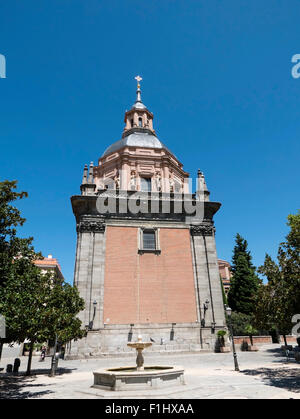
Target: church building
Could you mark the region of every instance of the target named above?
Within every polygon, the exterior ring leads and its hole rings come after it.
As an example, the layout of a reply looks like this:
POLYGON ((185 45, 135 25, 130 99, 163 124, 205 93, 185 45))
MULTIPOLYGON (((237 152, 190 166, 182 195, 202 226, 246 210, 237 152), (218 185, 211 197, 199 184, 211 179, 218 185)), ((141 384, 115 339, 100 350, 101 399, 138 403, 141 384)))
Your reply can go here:
POLYGON ((211 201, 203 173, 198 171, 196 189, 193 194, 191 180, 183 165, 168 147, 160 141, 154 128, 153 115, 142 102, 140 84, 141 78, 137 76, 136 101, 130 110, 125 112, 124 127, 121 139, 111 144, 103 153, 95 165, 84 166, 82 183, 80 187, 81 194, 72 196, 71 201, 77 227, 77 240, 74 282, 85 302, 85 309, 78 315, 87 331, 87 336, 79 341, 72 342, 69 357, 79 358, 129 352, 127 342, 137 340, 138 335, 142 335, 142 339, 153 343, 149 351, 183 352, 214 351, 218 330, 226 328, 216 247, 213 217, 220 207, 220 203, 211 201))

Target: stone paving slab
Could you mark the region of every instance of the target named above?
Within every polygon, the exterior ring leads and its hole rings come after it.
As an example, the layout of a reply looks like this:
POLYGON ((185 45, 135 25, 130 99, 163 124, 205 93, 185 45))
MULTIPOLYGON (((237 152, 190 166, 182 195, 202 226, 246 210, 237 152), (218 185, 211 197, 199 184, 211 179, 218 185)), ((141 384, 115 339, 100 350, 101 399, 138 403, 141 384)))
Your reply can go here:
MULTIPOLYGON (((238 356, 241 372, 234 371, 232 353, 218 354, 214 353, 164 356, 150 357, 145 353, 146 365, 158 364, 169 365, 179 364, 184 366, 186 384, 185 386, 155 390, 114 392, 91 388, 93 381, 93 371, 98 369, 125 365, 134 361, 132 355, 124 362, 124 358, 118 359, 99 359, 59 361, 58 376, 48 377, 51 363, 51 359, 47 357, 44 363, 38 362, 38 358, 33 358, 32 367, 35 375, 28 377, 22 375, 26 369, 27 357, 21 357, 21 375, 17 377, 0 372, 0 398, 45 398, 49 399, 64 398, 78 399, 82 398, 115 399, 179 399, 218 398, 225 399, 232 398, 237 399, 266 398, 270 399, 285 398, 300 398, 300 364, 293 360, 287 361, 280 351, 279 346, 274 345, 270 346, 265 345, 258 353, 248 352, 239 353, 238 356)), ((1 360, 1 367, 5 367, 6 363, 13 363, 13 358, 5 358, 1 360)))

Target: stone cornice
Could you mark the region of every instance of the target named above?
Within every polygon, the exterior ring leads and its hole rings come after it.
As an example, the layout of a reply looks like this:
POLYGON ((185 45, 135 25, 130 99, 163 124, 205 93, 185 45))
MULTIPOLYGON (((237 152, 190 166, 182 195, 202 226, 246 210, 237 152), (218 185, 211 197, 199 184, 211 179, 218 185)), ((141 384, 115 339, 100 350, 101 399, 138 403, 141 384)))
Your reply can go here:
POLYGON ((77 232, 83 233, 84 232, 98 232, 103 233, 105 230, 105 224, 103 221, 87 220, 83 220, 78 223, 77 224, 76 228, 77 232))
POLYGON ((212 223, 208 223, 210 224, 203 224, 195 225, 191 225, 190 228, 191 235, 196 236, 200 236, 198 235, 205 236, 210 236, 214 235, 215 231, 215 228, 212 223))
POLYGON ((104 190, 100 190, 98 195, 79 195, 71 197, 72 209, 78 223, 85 221, 91 216, 91 220, 104 223, 106 219, 115 219, 124 220, 128 219, 135 220, 147 220, 176 221, 180 222, 185 221, 187 225, 193 225, 196 229, 203 224, 205 225, 212 221, 214 215, 219 209, 222 204, 215 202, 203 202, 204 208, 203 223, 201 219, 196 225, 196 219, 193 223, 192 214, 185 211, 185 201, 190 202, 189 206, 197 202, 193 194, 174 194, 170 195, 163 193, 154 193, 151 195, 146 192, 104 190), (131 196, 140 200, 149 210, 145 213, 130 213, 129 201, 131 196), (110 198, 115 199, 116 203, 116 209, 113 213, 103 212, 99 212, 98 209, 97 199, 103 202, 110 198), (174 206, 177 201, 182 211, 175 210, 178 206, 174 206), (170 204, 170 211, 166 212, 163 208, 167 208, 170 204), (125 213, 122 211, 124 207, 129 209, 125 213), (156 208, 156 212, 150 210, 156 208), (186 220, 187 216, 191 220, 186 220))

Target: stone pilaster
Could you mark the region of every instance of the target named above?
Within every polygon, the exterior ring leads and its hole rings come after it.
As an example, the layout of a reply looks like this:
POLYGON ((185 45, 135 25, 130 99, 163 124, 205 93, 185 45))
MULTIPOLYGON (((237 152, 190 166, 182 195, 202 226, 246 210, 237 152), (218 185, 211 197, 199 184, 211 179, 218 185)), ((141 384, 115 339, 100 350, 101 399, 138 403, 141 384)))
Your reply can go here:
POLYGON ((205 223, 197 225, 191 226, 191 239, 195 279, 196 292, 198 296, 198 300, 200 319, 199 319, 203 327, 210 327, 213 332, 214 327, 223 327, 225 324, 224 312, 223 307, 222 292, 220 282, 215 243, 214 230, 212 223, 205 223), (205 310, 205 304, 207 308, 205 310))
POLYGON ((78 315, 83 325, 95 329, 99 329, 103 322, 102 318, 103 302, 104 276, 105 234, 105 225, 102 221, 90 220, 81 220, 77 226, 77 235, 78 233, 74 284, 77 286, 81 297, 85 300, 85 310, 78 315), (94 301, 98 303, 95 307, 94 301))
POLYGON ((210 278, 211 286, 211 292, 214 310, 214 320, 217 326, 221 327, 226 325, 224 313, 224 306, 223 299, 218 262, 216 249, 216 245, 214 233, 204 237, 206 249, 207 260, 207 264, 210 278))

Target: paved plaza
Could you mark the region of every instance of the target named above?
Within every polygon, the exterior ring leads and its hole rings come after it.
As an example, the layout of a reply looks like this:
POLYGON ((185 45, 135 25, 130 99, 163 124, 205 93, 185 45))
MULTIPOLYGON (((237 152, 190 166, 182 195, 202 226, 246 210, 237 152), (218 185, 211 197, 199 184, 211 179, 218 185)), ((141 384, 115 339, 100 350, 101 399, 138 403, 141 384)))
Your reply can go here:
POLYGON ((113 392, 90 388, 94 381, 92 371, 102 368, 135 365, 135 354, 133 350, 131 357, 81 360, 60 360, 58 374, 53 378, 48 376, 52 358, 47 357, 42 364, 37 357, 33 357, 32 368, 33 375, 29 377, 24 376, 27 364, 27 357, 21 357, 21 365, 19 377, 4 373, 7 363, 13 363, 14 357, 18 356, 17 351, 13 349, 5 349, 0 366, 5 369, 0 373, 0 398, 43 398, 47 399, 64 398, 76 399, 80 398, 155 399, 219 398, 223 399, 236 398, 242 399, 265 398, 300 398, 300 364, 293 359, 288 360, 280 351, 280 345, 267 345, 260 347, 260 352, 238 352, 238 359, 241 372, 234 372, 232 353, 210 353, 171 355, 147 354, 145 351, 145 365, 182 365, 185 369, 185 375, 186 385, 158 390, 113 392))

